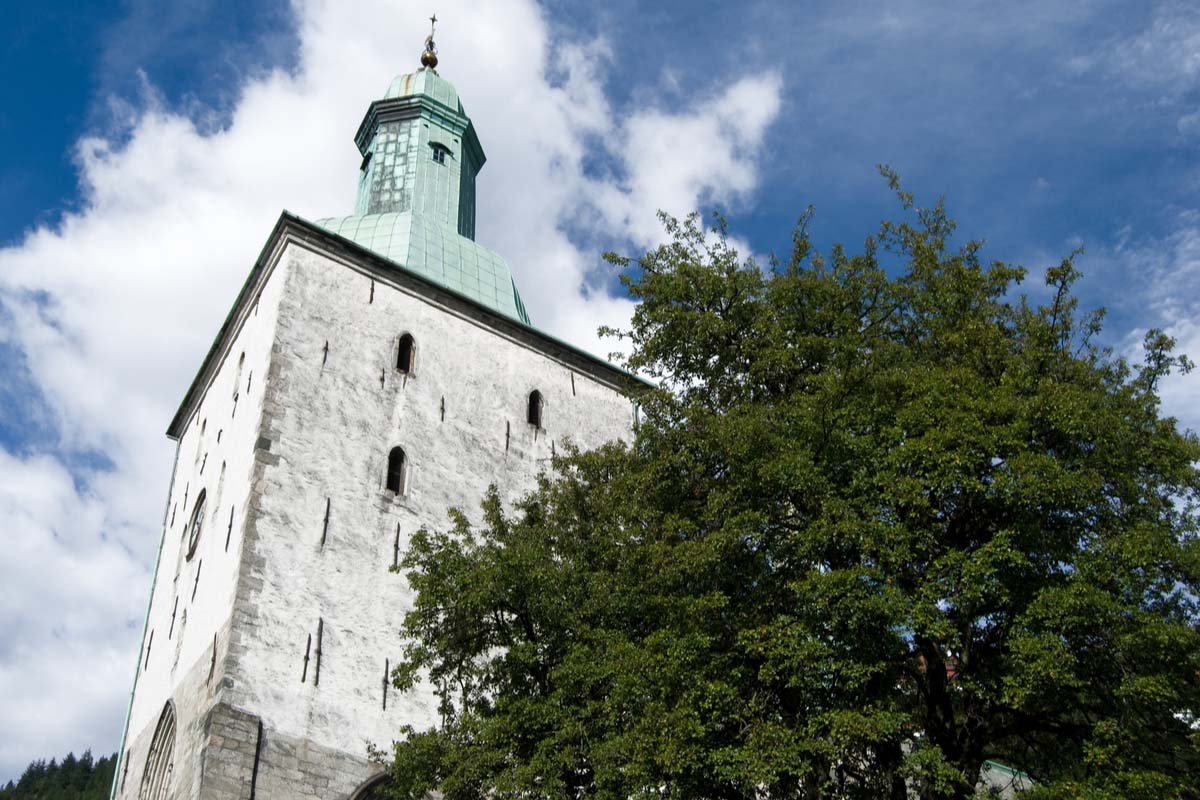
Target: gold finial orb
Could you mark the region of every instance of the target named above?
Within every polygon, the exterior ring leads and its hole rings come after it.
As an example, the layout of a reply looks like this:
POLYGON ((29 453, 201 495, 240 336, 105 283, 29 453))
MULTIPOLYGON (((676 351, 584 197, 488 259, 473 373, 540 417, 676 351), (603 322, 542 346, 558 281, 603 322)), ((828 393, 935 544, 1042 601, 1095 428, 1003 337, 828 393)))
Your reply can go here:
POLYGON ((436 13, 431 18, 431 32, 426 38, 424 51, 421 56, 420 60, 423 68, 435 69, 438 63, 437 50, 434 40, 434 30, 437 20, 436 13))

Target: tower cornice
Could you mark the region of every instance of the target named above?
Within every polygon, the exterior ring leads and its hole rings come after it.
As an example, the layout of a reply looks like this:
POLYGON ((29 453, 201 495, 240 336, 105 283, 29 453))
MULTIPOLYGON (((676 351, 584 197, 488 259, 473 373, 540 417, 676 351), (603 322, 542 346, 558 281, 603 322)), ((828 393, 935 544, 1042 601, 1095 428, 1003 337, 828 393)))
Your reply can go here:
POLYGON ((375 132, 380 124, 409 119, 423 118, 456 133, 462 140, 463 145, 474 159, 478 169, 485 163, 486 158, 474 126, 469 117, 426 95, 411 95, 402 97, 381 99, 371 103, 354 137, 360 155, 366 155, 375 132))
POLYGON ((533 349, 618 391, 633 396, 654 384, 580 348, 488 307, 475 299, 407 269, 346 238, 334 234, 309 221, 284 210, 262 249, 167 429, 168 438, 179 440, 207 391, 240 328, 251 314, 259 294, 288 246, 294 245, 321 252, 349 268, 393 285, 451 313, 471 319, 499 335, 533 349))

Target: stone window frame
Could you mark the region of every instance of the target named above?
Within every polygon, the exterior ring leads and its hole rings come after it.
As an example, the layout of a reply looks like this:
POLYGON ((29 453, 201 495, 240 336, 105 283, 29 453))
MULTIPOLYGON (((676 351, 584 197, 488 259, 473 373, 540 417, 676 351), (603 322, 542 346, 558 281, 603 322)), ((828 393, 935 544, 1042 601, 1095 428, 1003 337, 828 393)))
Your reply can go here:
POLYGON ((536 429, 540 430, 544 429, 545 396, 536 388, 531 390, 527 397, 527 407, 526 420, 527 424, 531 425, 536 429))
POLYGON ((390 785, 390 773, 385 770, 366 779, 351 793, 350 800, 376 800, 385 796, 379 790, 386 790, 390 785))
POLYGON ((410 378, 416 377, 417 369, 418 345, 414 335, 409 331, 402 331, 396 342, 394 350, 395 355, 393 367, 396 371, 410 378), (403 366, 404 349, 406 339, 408 343, 408 361, 407 366, 403 366))
POLYGON ((138 793, 138 800, 167 800, 174 763, 174 753, 177 725, 177 718, 174 703, 169 699, 164 706, 147 754, 141 783, 138 793))
POLYGON ((411 462, 405 449, 401 445, 397 444, 389 448, 385 473, 384 492, 386 496, 399 499, 406 497, 411 487, 411 462), (396 485, 393 489, 393 475, 394 469, 393 459, 399 453, 400 461, 396 485))

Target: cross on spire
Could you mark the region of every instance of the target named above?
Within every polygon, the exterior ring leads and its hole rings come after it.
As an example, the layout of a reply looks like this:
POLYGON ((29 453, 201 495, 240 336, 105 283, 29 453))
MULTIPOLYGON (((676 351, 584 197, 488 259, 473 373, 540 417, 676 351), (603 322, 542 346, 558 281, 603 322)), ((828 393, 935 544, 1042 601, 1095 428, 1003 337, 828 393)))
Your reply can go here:
POLYGON ((438 65, 437 50, 434 40, 434 36, 437 19, 436 14, 430 16, 431 28, 430 33, 426 38, 424 51, 421 56, 421 63, 423 67, 433 69, 438 65))

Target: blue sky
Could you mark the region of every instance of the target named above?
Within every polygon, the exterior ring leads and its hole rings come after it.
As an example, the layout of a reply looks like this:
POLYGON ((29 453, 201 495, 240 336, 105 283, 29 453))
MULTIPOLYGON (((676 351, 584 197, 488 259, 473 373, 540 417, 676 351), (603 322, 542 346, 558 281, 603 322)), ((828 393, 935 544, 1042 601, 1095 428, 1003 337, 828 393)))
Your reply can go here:
MULTIPOLYGON (((1082 245, 1083 304, 1110 308, 1106 342, 1131 355, 1145 327, 1163 326, 1200 358, 1200 7, 1188 2, 823 2, 663 3, 506 0, 498 3, 270 2, 119 2, 23 4, 6 10, 0 52, 0 258, 0 525, 18 544, 0 571, 0 697, 20 696, 0 737, 0 781, 15 776, 30 758, 84 749, 115 750, 136 652, 173 451, 161 433, 281 207, 313 218, 345 213, 352 203, 357 156, 350 141, 364 109, 396 73, 415 68, 428 13, 438 12, 443 75, 456 83, 490 159, 479 179, 480 240, 508 257, 536 324, 596 351, 595 325, 622 323, 631 309, 598 259, 603 248, 635 253, 657 241, 653 210, 723 209, 742 248, 755 254, 787 250, 792 224, 808 204, 815 204, 817 242, 856 244, 898 209, 874 165, 889 162, 922 201, 944 195, 965 236, 987 239, 989 257, 1026 264, 1036 294, 1042 269, 1082 245)), ((1194 374, 1166 384, 1165 407, 1193 428, 1200 427, 1200 383, 1194 374)))
POLYGON ((288 5, 282 2, 247 4, 224 0, 191 0, 168 4, 131 0, 127 2, 100 2, 16 4, 6 9, 0 67, 9 79, 0 84, 0 147, 10 156, 0 163, 0 243, 11 244, 32 225, 55 221, 62 210, 79 207, 78 175, 73 162, 73 145, 82 135, 99 130, 118 135, 119 116, 112 108, 114 101, 137 104, 146 80, 174 107, 195 110, 197 114, 227 114, 241 78, 268 67, 292 65, 295 55, 295 29, 288 5))

